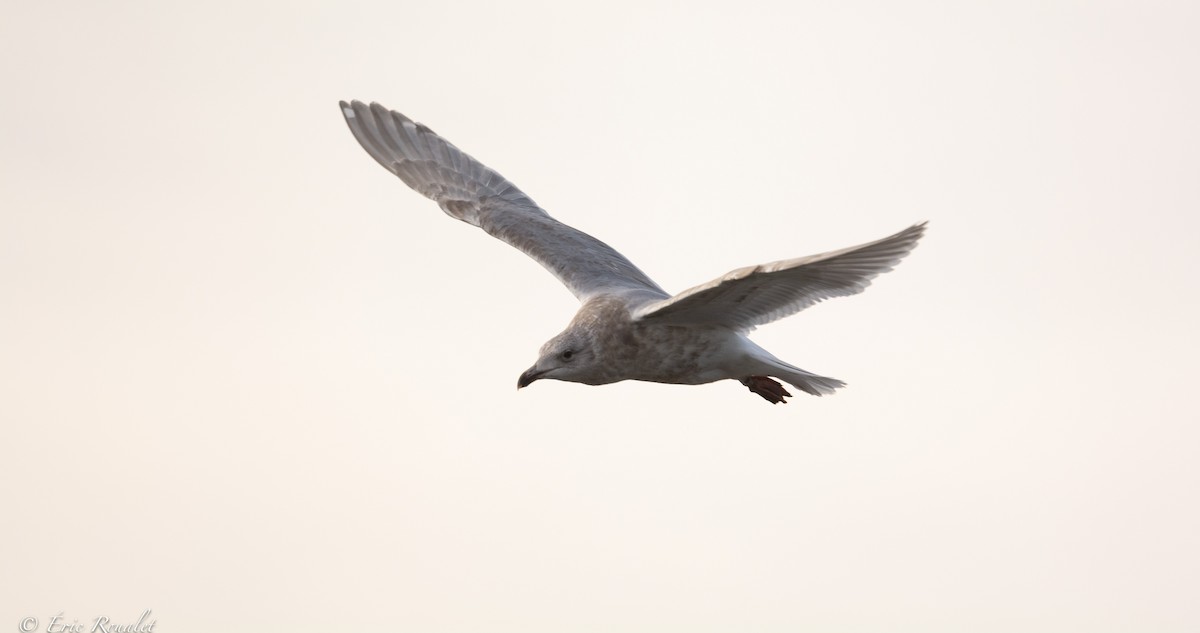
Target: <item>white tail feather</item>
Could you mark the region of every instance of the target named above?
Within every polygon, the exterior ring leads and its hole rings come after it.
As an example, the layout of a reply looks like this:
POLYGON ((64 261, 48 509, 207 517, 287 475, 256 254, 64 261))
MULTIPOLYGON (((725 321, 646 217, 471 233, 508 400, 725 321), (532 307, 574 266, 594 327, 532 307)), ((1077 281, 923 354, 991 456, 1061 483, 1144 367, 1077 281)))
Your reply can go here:
POLYGON ((817 396, 832 394, 838 389, 844 387, 846 383, 839 379, 818 375, 796 367, 775 358, 768 362, 769 369, 766 373, 771 376, 778 378, 807 393, 817 396))

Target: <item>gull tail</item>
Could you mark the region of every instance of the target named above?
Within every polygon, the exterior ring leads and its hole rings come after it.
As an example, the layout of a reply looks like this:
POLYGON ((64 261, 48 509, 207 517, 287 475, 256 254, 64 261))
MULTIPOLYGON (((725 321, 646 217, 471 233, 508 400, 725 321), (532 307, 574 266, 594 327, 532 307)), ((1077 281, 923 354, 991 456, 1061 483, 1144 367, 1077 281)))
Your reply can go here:
POLYGON ((796 367, 772 357, 760 360, 760 368, 752 375, 741 378, 740 382, 752 391, 772 403, 786 402, 785 397, 792 396, 781 385, 770 377, 778 378, 800 390, 815 396, 820 396, 833 393, 846 384, 839 379, 818 375, 796 367))
POLYGON ((845 382, 835 378, 818 375, 790 365, 777 360, 778 367, 772 368, 770 375, 778 378, 811 395, 818 396, 833 394, 836 390, 845 386, 845 382))
POLYGON ((833 394, 836 390, 845 386, 845 382, 835 378, 815 374, 794 366, 779 359, 758 345, 743 337, 742 341, 749 349, 745 361, 738 369, 746 374, 738 377, 741 383, 757 394, 772 403, 787 402, 784 398, 792 395, 771 377, 778 378, 802 391, 815 396, 833 394))

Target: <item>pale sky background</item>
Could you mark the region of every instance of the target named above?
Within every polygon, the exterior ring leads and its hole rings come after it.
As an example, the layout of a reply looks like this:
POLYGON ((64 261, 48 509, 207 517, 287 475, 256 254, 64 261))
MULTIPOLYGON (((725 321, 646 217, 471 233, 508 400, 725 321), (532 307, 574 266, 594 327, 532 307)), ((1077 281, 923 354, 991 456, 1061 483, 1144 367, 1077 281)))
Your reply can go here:
POLYGON ((10 2, 0 27, 0 419, 0 631, 17 630, 22 618, 131 621, 151 608, 158 632, 345 631, 479 632, 652 631, 1176 632, 1200 629, 1198 338, 1200 243, 1200 6, 1193 2, 416 3, 10 2), (529 258, 444 213, 372 162, 346 129, 338 99, 376 100, 423 122, 509 178, 555 216, 612 244, 673 292, 742 266, 854 245, 929 219, 930 232, 911 257, 860 296, 829 302, 755 332, 755 340, 796 366, 849 381, 838 395, 773 407, 732 381, 696 387, 630 383, 596 387, 543 381, 517 393, 514 381, 577 308, 571 295, 529 258))

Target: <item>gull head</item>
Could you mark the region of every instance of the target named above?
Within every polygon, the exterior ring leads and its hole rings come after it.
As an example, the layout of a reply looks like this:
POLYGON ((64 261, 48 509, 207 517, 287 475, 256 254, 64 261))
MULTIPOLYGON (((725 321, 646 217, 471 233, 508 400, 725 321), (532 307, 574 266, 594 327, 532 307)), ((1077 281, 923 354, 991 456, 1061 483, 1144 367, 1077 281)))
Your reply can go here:
POLYGON ((598 384, 597 380, 600 367, 595 346, 592 337, 586 331, 576 328, 570 328, 549 341, 540 349, 538 361, 519 377, 517 385, 518 390, 540 379, 551 379, 589 384, 598 384))

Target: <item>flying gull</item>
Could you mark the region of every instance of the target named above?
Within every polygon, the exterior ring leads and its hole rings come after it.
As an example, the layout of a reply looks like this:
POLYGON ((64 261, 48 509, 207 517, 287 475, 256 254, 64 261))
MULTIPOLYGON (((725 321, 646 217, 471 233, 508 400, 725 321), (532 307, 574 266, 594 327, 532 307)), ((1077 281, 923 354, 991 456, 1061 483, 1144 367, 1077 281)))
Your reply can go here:
POLYGON ((835 251, 738 269, 711 281, 671 296, 621 254, 596 238, 557 221, 501 175, 469 156, 425 126, 383 106, 356 101, 339 103, 353 136, 374 159, 416 191, 437 202, 447 215, 478 227, 529 255, 556 276, 583 303, 567 328, 540 348, 538 361, 518 378, 518 390, 542 378, 598 385, 630 380, 695 385, 733 378, 773 404, 792 396, 774 377, 814 396, 828 394, 845 385, 844 381, 814 374, 780 360, 746 337, 755 327, 789 316, 823 300, 862 292, 874 277, 890 270, 913 249, 926 228, 922 222, 884 239, 835 251))

